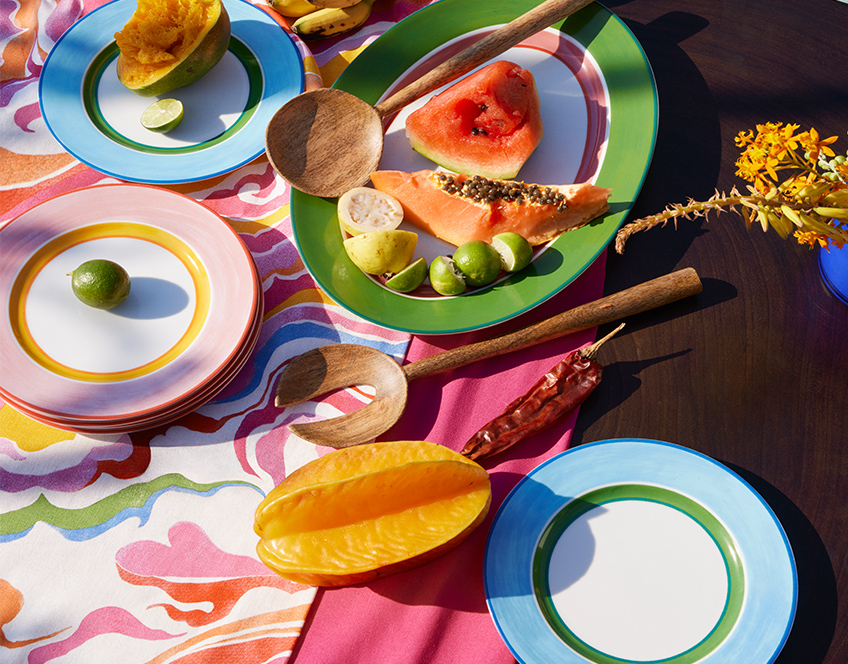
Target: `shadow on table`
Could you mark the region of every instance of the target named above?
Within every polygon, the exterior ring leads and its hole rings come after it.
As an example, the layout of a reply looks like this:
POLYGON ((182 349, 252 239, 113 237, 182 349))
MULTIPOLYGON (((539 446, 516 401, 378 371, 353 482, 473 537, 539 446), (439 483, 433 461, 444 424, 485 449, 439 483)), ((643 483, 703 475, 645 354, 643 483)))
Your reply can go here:
MULTIPOLYGON (((611 412, 623 403, 639 389, 642 383, 639 374, 644 370, 661 362, 672 361, 691 352, 691 348, 681 348, 664 355, 643 359, 612 362, 604 367, 602 385, 613 386, 594 392, 581 407, 572 438, 572 446, 583 443, 583 434, 600 418, 611 412)), ((620 338, 646 328, 656 328, 658 334, 673 335, 673 331, 662 324, 695 312, 699 312, 735 298, 738 294, 737 289, 730 283, 715 278, 702 278, 703 291, 693 298, 688 298, 624 319, 626 326, 615 338, 620 338)), ((614 327, 617 323, 599 327, 596 337, 600 338, 614 327)), ((679 341, 670 336, 669 345, 680 348, 679 341)))
POLYGON ((795 504, 779 490, 758 476, 740 467, 725 462, 725 465, 739 475, 755 489, 771 508, 782 525, 791 546, 796 563, 798 580, 798 602, 794 623, 786 643, 774 664, 821 664, 825 659, 835 634, 838 604, 835 574, 825 546, 812 524, 795 504))
MULTIPOLYGON (((658 93, 660 112, 654 153, 641 191, 626 222, 661 212, 667 204, 684 202, 690 197, 703 201, 715 193, 721 165, 722 138, 717 104, 704 76, 685 50, 686 40, 709 28, 709 21, 694 13, 679 11, 666 13, 645 24, 623 19, 643 48, 653 71, 658 93)), ((704 221, 695 219, 634 234, 628 241, 622 256, 610 250, 607 269, 608 293, 640 281, 671 271, 679 262, 695 239, 706 232, 704 221)), ((612 0, 604 4, 615 12, 617 7, 630 4, 631 0, 612 0)))

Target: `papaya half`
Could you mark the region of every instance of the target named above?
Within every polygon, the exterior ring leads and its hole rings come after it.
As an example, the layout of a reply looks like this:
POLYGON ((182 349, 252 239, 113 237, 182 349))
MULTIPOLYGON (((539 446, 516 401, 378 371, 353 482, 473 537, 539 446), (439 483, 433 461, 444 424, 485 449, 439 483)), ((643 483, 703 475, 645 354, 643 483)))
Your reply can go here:
POLYGON ((231 31, 230 18, 221 0, 138 0, 135 12, 115 37, 120 52, 117 62, 117 77, 126 88, 142 96, 155 96, 192 84, 207 74, 221 60, 229 46, 231 31))
POLYGON ((506 232, 516 232, 534 246, 546 243, 566 231, 578 228, 597 218, 609 209, 608 199, 612 190, 587 183, 542 185, 510 180, 500 180, 425 170, 412 173, 386 170, 372 172, 371 179, 375 188, 392 196, 401 203, 405 221, 445 241, 458 246, 468 241, 479 240, 491 243, 495 235, 506 232))

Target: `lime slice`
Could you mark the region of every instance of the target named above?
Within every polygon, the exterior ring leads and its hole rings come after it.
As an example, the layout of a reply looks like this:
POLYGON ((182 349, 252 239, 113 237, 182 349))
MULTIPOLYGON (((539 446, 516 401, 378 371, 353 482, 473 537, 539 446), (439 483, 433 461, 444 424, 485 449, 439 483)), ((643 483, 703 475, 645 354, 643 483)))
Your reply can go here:
POLYGON ((343 229, 353 236, 363 233, 381 230, 395 230, 403 220, 403 210, 400 202, 389 194, 367 187, 357 187, 347 192, 340 197, 337 205, 339 221, 343 229))
POLYGON ((458 295, 464 292, 467 287, 464 276, 456 267, 452 258, 445 256, 437 256, 431 263, 429 271, 430 284, 437 293, 448 296, 458 295))
POLYGON ((160 133, 164 133, 169 132, 176 128, 182 121, 184 114, 183 104, 178 99, 167 98, 158 100, 145 109, 141 117, 141 124, 148 130, 160 133))
POLYGON ((491 244, 478 240, 467 242, 459 246, 453 255, 453 261, 464 276, 467 284, 475 287, 484 286, 494 281, 500 272, 501 268, 501 261, 499 253, 491 244))
POLYGON ((423 284, 428 275, 428 267, 425 258, 421 257, 410 264, 405 268, 386 281, 385 286, 392 290, 403 293, 408 293, 416 289, 423 284))
POLYGON ((412 261, 418 237, 416 233, 403 230, 381 230, 357 235, 344 241, 344 247, 352 262, 364 272, 373 275, 396 274, 405 268, 412 261))
POLYGON ((513 232, 505 232, 494 236, 492 240, 492 245, 496 250, 500 256, 501 266, 506 272, 515 272, 521 270, 531 262, 533 254, 533 249, 529 242, 522 236, 513 232))
POLYGON ((100 309, 111 309, 116 307, 124 301, 129 294, 131 286, 129 275, 119 264, 103 259, 95 259, 85 262, 69 274, 72 278, 72 291, 80 301, 89 306, 100 309))

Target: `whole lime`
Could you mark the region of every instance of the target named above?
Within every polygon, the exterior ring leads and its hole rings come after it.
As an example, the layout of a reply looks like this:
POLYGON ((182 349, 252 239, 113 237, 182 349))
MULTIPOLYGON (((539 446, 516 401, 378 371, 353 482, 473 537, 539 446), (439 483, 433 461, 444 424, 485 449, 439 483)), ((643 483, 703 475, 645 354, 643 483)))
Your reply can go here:
POLYGON ((468 285, 475 287, 484 286, 494 281, 497 277, 501 269, 501 261, 499 252, 489 243, 479 240, 473 240, 460 245, 453 254, 453 260, 456 266, 463 274, 468 285))
POLYGON ((467 287, 464 276, 456 267, 452 258, 445 256, 438 256, 432 260, 429 270, 429 277, 430 283, 434 290, 441 295, 450 296, 459 295, 465 291, 467 287))
POLYGON ((125 269, 113 261, 102 259, 95 259, 84 262, 68 275, 72 277, 72 291, 80 301, 89 306, 100 309, 111 309, 117 307, 127 298, 131 287, 131 280, 125 269))

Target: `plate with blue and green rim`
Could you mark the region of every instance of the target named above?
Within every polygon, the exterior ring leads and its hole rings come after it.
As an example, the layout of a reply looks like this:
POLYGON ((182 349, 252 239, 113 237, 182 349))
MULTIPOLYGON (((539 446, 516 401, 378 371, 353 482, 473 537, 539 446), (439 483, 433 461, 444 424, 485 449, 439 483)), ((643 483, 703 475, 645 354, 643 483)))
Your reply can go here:
POLYGON ((615 439, 581 445, 547 460, 520 480, 497 510, 487 539, 484 562, 484 583, 488 607, 500 634, 516 659, 524 664, 696 664, 768 664, 777 659, 794 621, 798 589, 794 556, 782 526, 769 506, 744 479, 708 456, 674 444, 644 439, 615 439))
MULTIPOLYGON (((532 265, 485 288, 470 290, 458 297, 439 297, 427 286, 410 294, 395 293, 384 287, 380 279, 363 274, 346 255, 336 213, 336 199, 316 197, 293 190, 290 206, 295 240, 306 267, 324 291, 341 306, 380 326, 416 334, 451 334, 484 328, 510 319, 541 304, 572 282, 605 250, 637 198, 653 154, 658 122, 658 99, 654 77, 643 49, 624 23, 603 6, 594 3, 504 53, 499 59, 512 61, 533 73, 540 96, 545 136, 516 179, 539 184, 567 184, 586 181, 612 190, 609 211, 583 228, 567 232, 535 252, 532 265)), ((462 0, 443 0, 421 9, 393 26, 358 55, 334 84, 374 105, 428 70, 538 4, 532 0, 493 0, 472 5, 462 0)), ((437 168, 435 164, 412 150, 404 134, 405 117, 433 96, 428 94, 388 120, 380 169, 411 171, 437 168)), ((450 254, 456 248, 404 223, 400 227, 419 233, 415 258, 450 254)))
POLYGON ((304 67, 294 40, 267 12, 243 0, 224 0, 231 23, 231 41, 226 55, 207 75, 192 84, 156 97, 144 97, 127 90, 118 80, 115 67, 119 53, 114 37, 136 10, 136 0, 115 0, 92 11, 65 31, 48 54, 39 80, 39 102, 44 121, 55 138, 74 157, 99 172, 133 182, 168 184, 198 181, 225 174, 255 159, 264 152, 264 134, 268 122, 279 107, 304 90, 304 67), (163 135, 142 127, 140 117, 149 104, 166 97, 179 99, 184 105, 184 118, 177 128, 163 135))

